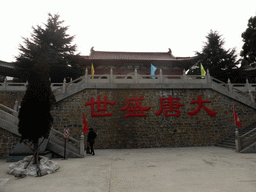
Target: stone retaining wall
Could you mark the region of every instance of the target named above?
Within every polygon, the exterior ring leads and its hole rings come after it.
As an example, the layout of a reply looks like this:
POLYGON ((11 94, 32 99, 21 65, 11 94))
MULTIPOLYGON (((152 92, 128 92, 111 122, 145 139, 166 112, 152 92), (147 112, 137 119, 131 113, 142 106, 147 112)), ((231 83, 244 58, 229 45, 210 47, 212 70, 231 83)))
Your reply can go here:
POLYGON ((15 145, 19 142, 19 138, 13 134, 1 128, 0 129, 0 158, 6 158, 8 156, 9 152, 10 151, 14 149, 15 145))
MULTIPOLYGON (((213 145, 226 138, 234 132, 234 123, 232 109, 235 105, 235 109, 242 123, 243 128, 255 122, 256 116, 255 110, 214 91, 207 89, 111 89, 88 89, 78 93, 59 102, 53 108, 52 113, 54 117, 54 128, 62 132, 64 128, 69 128, 71 136, 78 140, 82 132, 83 122, 83 112, 85 114, 89 128, 94 128, 98 135, 98 137, 95 143, 95 148, 135 148, 158 147, 206 146, 213 145), (127 103, 126 98, 134 99, 135 95, 142 96, 144 100, 139 101, 141 106, 146 107, 151 107, 148 111, 144 111, 145 117, 123 117, 127 114, 127 110, 123 111, 120 109, 126 107, 127 103), (173 101, 185 105, 173 110, 180 110, 180 117, 174 116, 165 117, 164 111, 159 115, 154 114, 160 110, 160 98, 168 98, 169 94, 174 98, 181 98, 173 101), (96 102, 99 94, 102 102, 104 95, 107 96, 107 101, 115 101, 114 105, 107 104, 107 111, 98 112, 96 104, 94 106, 95 113, 112 113, 112 116, 101 116, 91 117, 91 105, 85 106, 85 102, 90 102, 92 96, 96 102), (198 94, 204 100, 211 101, 211 103, 203 103, 204 106, 217 113, 215 116, 211 117, 202 106, 200 110, 196 115, 188 115, 187 112, 197 110, 198 104, 190 104, 191 101, 198 101, 198 94)), ((18 142, 18 138, 0 128, 1 141, 0 139, 1 150, 0 153, 6 154, 7 151, 13 148, 14 144, 18 142)), ((0 92, 0 102, 9 107, 13 108, 15 100, 21 101, 25 92, 0 92)), ((177 111, 170 112, 175 115, 177 111)), ((105 108, 102 104, 100 108, 105 108)))
MULTIPOLYGON (((216 144, 234 132, 234 126, 232 108, 234 106, 244 128, 253 123, 256 116, 255 110, 231 99, 212 90, 200 89, 194 90, 176 89, 162 90, 158 89, 152 90, 135 89, 131 90, 127 89, 98 90, 94 89, 85 90, 58 103, 52 112, 54 119, 54 128, 62 132, 64 128, 69 128, 71 135, 75 138, 79 138, 82 132, 83 120, 83 111, 87 117, 88 128, 94 128, 98 135, 95 145, 96 148, 131 148, 156 147, 208 146, 216 144), (133 98, 136 94, 138 97, 143 96, 144 100, 140 102, 143 107, 151 107, 151 109, 143 112, 148 115, 145 117, 124 117, 127 111, 122 111, 121 108, 126 108, 126 98, 133 98), (180 113, 180 117, 173 116, 165 117, 164 110, 160 116, 154 115, 160 108, 160 98, 166 98, 170 95, 175 98, 180 98, 179 103, 184 105, 179 107, 180 113), (92 96, 96 102, 98 94, 101 96, 101 101, 103 101, 103 96, 107 95, 107 101, 113 101, 117 102, 113 105, 107 104, 107 112, 112 114, 112 116, 103 116, 91 117, 91 105, 85 106, 85 103, 90 101, 92 96), (204 106, 218 113, 212 117, 202 107, 196 115, 190 116, 187 112, 196 110, 199 104, 190 104, 191 100, 198 100, 198 95, 202 96, 202 100, 207 100, 212 102, 203 104, 204 106)), ((95 113, 98 113, 96 105, 94 107, 95 113)))

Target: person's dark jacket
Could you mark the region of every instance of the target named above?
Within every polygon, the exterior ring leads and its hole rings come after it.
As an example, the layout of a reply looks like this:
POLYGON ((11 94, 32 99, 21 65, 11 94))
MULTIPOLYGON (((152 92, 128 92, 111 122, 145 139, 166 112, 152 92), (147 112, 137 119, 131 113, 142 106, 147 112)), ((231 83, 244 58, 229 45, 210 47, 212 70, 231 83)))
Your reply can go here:
POLYGON ((97 136, 97 134, 93 131, 89 131, 87 138, 87 142, 94 141, 95 141, 95 139, 97 136))

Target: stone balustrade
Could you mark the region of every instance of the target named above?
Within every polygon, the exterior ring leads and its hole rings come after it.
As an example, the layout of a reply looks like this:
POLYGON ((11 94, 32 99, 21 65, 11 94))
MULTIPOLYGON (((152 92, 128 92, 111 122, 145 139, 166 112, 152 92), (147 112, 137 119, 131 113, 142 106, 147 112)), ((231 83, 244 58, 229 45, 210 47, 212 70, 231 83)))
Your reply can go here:
MULTIPOLYGON (((206 77, 199 75, 186 75, 185 72, 181 75, 163 75, 161 68, 159 75, 140 75, 135 68, 134 74, 122 75, 113 75, 113 71, 111 68, 109 74, 97 75, 88 75, 88 69, 85 70, 85 75, 75 80, 71 80, 68 84, 64 78, 63 83, 51 83, 52 91, 65 93, 68 87, 73 84, 83 83, 90 84, 151 84, 155 85, 160 84, 175 84, 179 85, 190 84, 193 89, 193 85, 204 84, 210 84, 214 78, 210 76, 208 69, 206 77)), ((245 84, 241 83, 231 83, 230 79, 227 83, 223 83, 230 91, 235 90, 239 90, 243 92, 256 92, 255 88, 256 84, 249 83, 247 79, 245 84)), ((23 83, 18 83, 8 82, 5 78, 5 82, 0 83, 0 91, 26 91, 27 82, 23 83)))

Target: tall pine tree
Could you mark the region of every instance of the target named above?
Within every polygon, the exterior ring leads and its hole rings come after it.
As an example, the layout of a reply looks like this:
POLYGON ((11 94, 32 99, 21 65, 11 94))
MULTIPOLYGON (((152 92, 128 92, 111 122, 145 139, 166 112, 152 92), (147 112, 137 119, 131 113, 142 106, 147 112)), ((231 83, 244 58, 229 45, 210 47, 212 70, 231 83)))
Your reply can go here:
POLYGON ((235 49, 231 49, 225 50, 223 46, 224 46, 225 43, 221 36, 218 32, 214 31, 211 30, 209 34, 206 36, 207 40, 201 52, 196 52, 195 63, 195 65, 189 70, 188 74, 192 75, 193 74, 200 74, 200 65, 202 64, 205 70, 209 69, 211 76, 212 76, 220 80, 225 81, 232 76, 232 74, 233 70, 237 68, 237 64, 235 52, 235 49))
POLYGON ((48 70, 52 82, 62 82, 64 78, 71 78, 75 79, 82 75, 82 71, 80 65, 82 62, 81 56, 79 54, 75 54, 76 49, 76 45, 71 45, 74 37, 67 34, 68 27, 63 26, 64 21, 60 21, 60 16, 57 14, 54 15, 48 14, 48 19, 46 24, 42 27, 40 26, 32 27, 33 31, 30 38, 23 38, 24 42, 24 46, 20 44, 19 51, 20 49, 20 56, 16 57, 17 61, 16 63, 18 67, 22 69, 20 72, 23 79, 21 80, 27 80, 28 75, 30 71, 36 64, 38 60, 43 61, 45 66, 48 70))
POLYGON ((240 55, 243 57, 242 64, 242 68, 247 68, 252 66, 255 67, 256 65, 256 16, 252 17, 248 20, 248 23, 246 31, 242 33, 243 42, 244 42, 241 53, 240 55))

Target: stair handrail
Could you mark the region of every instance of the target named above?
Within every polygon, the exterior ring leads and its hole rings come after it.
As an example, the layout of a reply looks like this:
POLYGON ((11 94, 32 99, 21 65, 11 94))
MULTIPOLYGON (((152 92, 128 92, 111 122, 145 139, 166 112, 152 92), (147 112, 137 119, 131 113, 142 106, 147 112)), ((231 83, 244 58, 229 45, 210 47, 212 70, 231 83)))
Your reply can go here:
MULTIPOLYGON (((18 116, 18 111, 12 109, 2 104, 0 104, 0 121, 1 127, 7 131, 12 133, 18 136, 20 136, 19 131, 18 133, 18 128, 17 126, 19 121, 18 116)), ((14 109, 18 109, 18 103, 16 100, 15 104, 14 109)))
POLYGON ((211 77, 212 81, 213 82, 217 83, 219 85, 223 88, 227 90, 227 91, 232 93, 233 92, 234 92, 241 96, 242 97, 244 97, 250 101, 251 99, 250 100, 250 95, 247 93, 243 92, 236 88, 234 88, 228 84, 217 79, 213 77, 211 77))
POLYGON ((58 93, 56 92, 65 93, 67 88, 71 86, 73 84, 75 84, 82 81, 83 79, 84 81, 84 76, 82 76, 74 80, 72 80, 68 83, 66 83, 66 79, 63 80, 63 83, 60 83, 58 84, 63 86, 60 86, 52 91, 54 92, 52 93, 56 93, 54 94, 58 93))
POLYGON ((1 110, 0 111, 0 119, 10 121, 10 123, 15 124, 13 125, 18 125, 18 121, 19 121, 18 117, 15 116, 5 111, 1 110))
POLYGON ((228 84, 222 81, 211 76, 212 83, 213 82, 215 82, 223 87, 228 90, 228 84))
MULTIPOLYGON (((77 143, 79 144, 76 146, 78 150, 80 155, 83 156, 84 156, 84 135, 82 134, 79 142, 78 140, 77 140, 71 137, 68 138, 68 139, 77 143)), ((63 135, 64 134, 59 131, 52 128, 51 130, 56 133, 63 136, 63 135)))
MULTIPOLYGON (((63 132, 62 134, 61 132, 56 130, 52 128, 51 130, 55 132, 55 133, 59 133, 58 134, 63 136, 63 132)), ((71 137, 67 138, 75 142, 79 143, 81 142, 71 137)))
POLYGON ((243 96, 244 97, 248 98, 249 99, 250 99, 250 95, 248 93, 241 91, 238 89, 233 87, 232 90, 238 94, 243 96))
POLYGON ((239 148, 238 152, 239 152, 247 147, 256 141, 256 137, 255 136, 256 132, 256 128, 253 129, 246 133, 241 136, 238 137, 239 148), (254 135, 247 137, 249 138, 244 138, 248 135, 252 133, 255 132, 255 134, 252 134, 254 135))
POLYGON ((14 114, 12 115, 16 117, 18 116, 18 112, 2 104, 0 104, 0 108, 4 108, 3 109, 10 114, 14 114))
POLYGON ((246 135, 251 133, 252 132, 256 130, 256 128, 253 129, 246 133, 241 136, 241 138, 246 136, 246 135))

